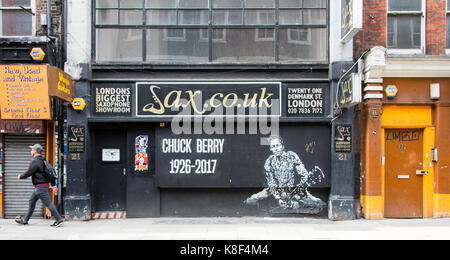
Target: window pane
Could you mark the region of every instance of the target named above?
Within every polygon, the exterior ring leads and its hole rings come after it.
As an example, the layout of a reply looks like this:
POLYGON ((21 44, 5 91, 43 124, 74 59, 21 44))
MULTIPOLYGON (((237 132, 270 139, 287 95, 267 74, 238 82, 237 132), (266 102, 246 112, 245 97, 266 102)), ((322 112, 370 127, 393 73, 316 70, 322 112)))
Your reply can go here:
POLYGON ((213 0, 213 7, 216 8, 238 8, 242 7, 242 3, 241 0, 213 0))
POLYGON ((182 8, 208 8, 209 6, 209 0, 179 0, 179 7, 182 8))
POLYGON ((242 11, 240 10, 216 10, 218 11, 213 11, 213 24, 216 25, 233 25, 242 24, 243 22, 243 18, 242 11))
POLYGON ((450 1, 447 0, 447 11, 450 12, 450 1))
POLYGON ((280 10, 279 16, 280 24, 284 25, 289 24, 293 24, 297 25, 298 24, 302 24, 302 10, 300 9, 298 10, 280 10))
POLYGON ((388 47, 392 48, 403 49, 416 49, 421 47, 421 20, 420 16, 407 16, 404 15, 400 16, 388 16, 388 47))
POLYGON ((99 8, 118 8, 118 0, 96 0, 96 7, 99 8))
POLYGON ((180 62, 191 62, 196 63, 203 62, 208 62, 209 58, 208 30, 194 29, 151 29, 147 31, 147 62, 171 62, 175 63, 180 62))
POLYGON ((177 8, 178 6, 178 0, 146 0, 146 7, 151 8, 177 8))
POLYGON ((422 9, 422 0, 389 0, 389 11, 421 11, 422 9))
POLYGON ((325 28, 313 29, 279 29, 279 61, 296 62, 302 61, 309 62, 323 62, 327 61, 327 31, 325 28))
POLYGON ((302 0, 280 0, 279 3, 280 8, 301 8, 302 6, 302 0))
POLYGON ((96 24, 101 25, 105 25, 118 24, 118 10, 115 10, 107 9, 105 10, 97 10, 96 13, 96 24))
POLYGON ((274 29, 225 29, 227 30, 220 29, 220 32, 213 31, 217 39, 222 35, 220 40, 214 40, 212 49, 213 57, 213 62, 222 62, 226 63, 231 62, 270 62, 275 60, 274 55, 275 51, 274 36, 274 29))
POLYGON ((30 0, 1 0, 0 3, 0 7, 17 7, 21 6, 26 7, 31 7, 30 0))
POLYGON ((210 13, 206 10, 181 10, 177 13, 179 14, 179 24, 186 25, 207 25, 208 23, 208 13, 210 13))
POLYGON ((30 36, 32 33, 32 15, 29 13, 19 10, 20 11, 12 10, 4 10, 0 12, 0 16, 2 25, 2 29, 1 36, 30 36))
POLYGON ((393 22, 392 17, 388 17, 388 44, 388 48, 394 48, 396 39, 395 38, 394 21, 393 22))
POLYGON ((274 8, 275 6, 275 0, 244 0, 245 6, 247 8, 274 8))
POLYGON ((326 9, 304 9, 303 12, 303 24, 326 24, 326 9))
POLYGON ((120 8, 142 8, 143 6, 143 0, 120 0, 120 8))
POLYGON ((447 40, 447 47, 445 48, 450 49, 450 15, 447 15, 447 38, 446 36, 447 40))
POLYGON ((245 13, 245 24, 258 25, 271 25, 275 24, 275 11, 263 10, 246 10, 245 13))
POLYGON ((177 11, 175 10, 157 10, 153 11, 147 11, 147 24, 152 25, 176 25, 177 23, 177 11))
POLYGON ((142 10, 121 10, 120 13, 120 24, 123 25, 142 25, 143 21, 143 14, 142 10))
POLYGON ((102 62, 138 62, 142 61, 142 30, 132 29, 96 29, 96 60, 102 62))
POLYGON ((303 0, 303 8, 326 8, 326 0, 303 0))

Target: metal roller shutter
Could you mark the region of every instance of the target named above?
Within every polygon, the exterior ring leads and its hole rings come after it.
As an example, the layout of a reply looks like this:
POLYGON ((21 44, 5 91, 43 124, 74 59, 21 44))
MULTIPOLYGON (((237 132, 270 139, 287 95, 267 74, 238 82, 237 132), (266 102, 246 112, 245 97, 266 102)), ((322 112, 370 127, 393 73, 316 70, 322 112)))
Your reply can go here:
MULTIPOLYGON (((34 189, 32 184, 31 177, 25 180, 18 180, 17 176, 24 173, 28 168, 31 161, 30 149, 29 146, 37 143, 42 145, 45 153, 45 136, 15 136, 7 135, 5 136, 4 151, 5 163, 4 170, 5 168, 4 176, 5 180, 4 191, 4 214, 5 218, 14 218, 18 216, 24 216, 28 209, 29 199, 34 189)), ((44 215, 44 207, 42 203, 38 201, 32 218, 42 218, 44 215)), ((42 155, 45 159, 45 154, 42 155)))

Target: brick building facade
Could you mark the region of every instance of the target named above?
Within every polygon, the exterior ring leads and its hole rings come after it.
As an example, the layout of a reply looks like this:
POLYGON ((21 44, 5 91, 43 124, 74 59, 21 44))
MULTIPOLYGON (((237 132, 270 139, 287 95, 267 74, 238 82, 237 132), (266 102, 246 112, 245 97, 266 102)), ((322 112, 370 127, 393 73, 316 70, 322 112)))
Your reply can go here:
POLYGON ((369 219, 375 219, 387 217, 411 218, 422 217, 448 217, 450 213, 450 197, 449 166, 450 151, 448 137, 450 130, 448 122, 450 110, 450 59, 448 47, 448 13, 450 2, 443 0, 416 0, 412 1, 394 0, 365 0, 364 5, 364 29, 356 37, 354 43, 354 58, 358 57, 365 51, 369 51, 364 57, 365 61, 363 95, 361 133, 362 154, 361 159, 361 200, 364 216, 369 219))
MULTIPOLYGON (((45 147, 45 155, 47 160, 52 163, 60 176, 62 171, 63 153, 63 130, 65 102, 72 100, 51 93, 50 89, 58 89, 57 84, 67 92, 74 92, 65 86, 64 82, 70 82, 69 76, 62 71, 65 59, 64 46, 65 1, 59 0, 44 1, 38 0, 1 0, 0 5, 0 62, 1 72, 3 76, 0 83, 2 98, 1 106, 0 127, 1 170, 0 175, 0 216, 7 218, 13 218, 19 215, 24 215, 27 209, 29 196, 33 190, 31 180, 23 181, 17 181, 17 174, 25 173, 29 163, 29 146, 38 143, 45 147), (21 79, 23 77, 30 79, 38 78, 39 83, 33 81, 27 82, 21 79), (25 113, 30 110, 37 112, 33 115, 25 113)), ((38 204, 35 216, 41 216, 45 214, 42 204, 38 204)), ((55 195, 55 205, 61 206, 62 188, 59 193, 55 195)))

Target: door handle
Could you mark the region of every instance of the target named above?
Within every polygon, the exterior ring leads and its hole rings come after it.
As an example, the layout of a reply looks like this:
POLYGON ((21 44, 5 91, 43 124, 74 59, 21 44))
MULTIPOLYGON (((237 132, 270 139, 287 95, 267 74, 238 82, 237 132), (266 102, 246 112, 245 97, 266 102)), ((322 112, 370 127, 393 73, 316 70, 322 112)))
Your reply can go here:
POLYGON ((123 168, 123 176, 126 176, 127 174, 126 168, 123 168))
POLYGON ((416 170, 416 175, 427 175, 428 173, 428 171, 420 170, 416 170))

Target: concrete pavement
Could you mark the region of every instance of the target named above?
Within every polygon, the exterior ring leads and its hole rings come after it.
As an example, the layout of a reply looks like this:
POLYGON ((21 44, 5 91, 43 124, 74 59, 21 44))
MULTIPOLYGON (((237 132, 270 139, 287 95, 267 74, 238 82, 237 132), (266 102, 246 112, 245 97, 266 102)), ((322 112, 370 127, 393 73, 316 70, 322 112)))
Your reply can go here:
POLYGON ((411 219, 361 220, 334 222, 324 219, 298 218, 263 218, 246 217, 242 218, 164 218, 142 219, 95 220, 84 222, 66 222, 63 228, 50 227, 54 220, 32 219, 29 225, 25 226, 18 225, 11 219, 0 219, 0 240, 32 239, 83 240, 206 240, 309 240, 391 239, 395 240, 438 239, 450 240, 450 219, 411 219))

